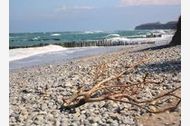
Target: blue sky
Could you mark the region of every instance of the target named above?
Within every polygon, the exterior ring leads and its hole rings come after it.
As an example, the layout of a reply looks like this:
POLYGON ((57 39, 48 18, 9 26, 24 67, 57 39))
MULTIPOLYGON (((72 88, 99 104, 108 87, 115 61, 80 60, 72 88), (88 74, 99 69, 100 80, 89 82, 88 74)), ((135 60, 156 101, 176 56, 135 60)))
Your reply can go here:
POLYGON ((10 32, 32 32, 65 31, 85 31, 100 30, 104 31, 123 30, 129 30, 134 29, 135 26, 143 23, 154 22, 160 21, 160 22, 164 23, 168 21, 176 20, 181 13, 180 0, 10 0, 9 10, 9 14, 10 32))

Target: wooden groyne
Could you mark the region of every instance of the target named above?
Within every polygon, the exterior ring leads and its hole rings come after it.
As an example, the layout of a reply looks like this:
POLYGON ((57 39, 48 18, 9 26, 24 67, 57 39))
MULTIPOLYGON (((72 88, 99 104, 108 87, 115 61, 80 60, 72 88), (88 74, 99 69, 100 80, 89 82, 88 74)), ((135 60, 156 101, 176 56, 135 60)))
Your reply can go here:
POLYGON ((154 41, 147 41, 149 40, 145 41, 119 41, 103 40, 95 40, 97 41, 93 40, 95 41, 81 41, 77 42, 77 41, 68 42, 64 42, 54 43, 56 42, 48 43, 41 43, 33 45, 25 46, 10 46, 9 49, 20 48, 25 48, 36 47, 40 47, 45 46, 50 44, 59 45, 65 47, 71 48, 72 47, 80 47, 95 46, 113 46, 126 45, 130 45, 145 44, 153 44, 156 42, 154 41))
POLYGON ((102 40, 99 40, 95 41, 86 41, 74 42, 76 41, 71 42, 57 43, 54 44, 59 45, 66 47, 79 47, 94 46, 113 46, 126 45, 130 45, 145 44, 155 44, 155 41, 137 42, 139 41, 134 42, 136 41, 131 42, 125 41, 114 41, 102 40))

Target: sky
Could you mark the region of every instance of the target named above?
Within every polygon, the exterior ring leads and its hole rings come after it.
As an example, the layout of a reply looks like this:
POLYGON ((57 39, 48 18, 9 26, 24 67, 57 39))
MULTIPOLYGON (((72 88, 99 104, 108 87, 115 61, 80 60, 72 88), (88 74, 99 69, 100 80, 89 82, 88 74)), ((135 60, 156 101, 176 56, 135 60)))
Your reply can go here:
POLYGON ((181 11, 181 4, 180 0, 9 0, 9 33, 22 32, 50 32, 73 31, 104 31, 127 30, 133 30, 135 26, 140 24, 154 22, 158 22, 165 23, 169 21, 173 21, 177 20, 180 15, 181 11))

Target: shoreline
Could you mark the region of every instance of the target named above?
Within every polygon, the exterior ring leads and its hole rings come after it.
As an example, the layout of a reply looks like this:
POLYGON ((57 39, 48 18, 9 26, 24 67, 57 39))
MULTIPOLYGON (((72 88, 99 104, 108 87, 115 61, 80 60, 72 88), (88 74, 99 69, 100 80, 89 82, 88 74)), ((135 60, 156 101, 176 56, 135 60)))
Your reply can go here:
POLYGON ((41 47, 37 47, 33 48, 35 47, 27 48, 18 48, 9 50, 9 62, 12 61, 18 60, 30 57, 31 56, 32 56, 36 55, 50 52, 61 51, 65 50, 67 49, 60 46, 54 45, 46 45, 48 46, 41 47))
POLYGON ((146 44, 136 45, 118 46, 114 46, 104 47, 100 46, 98 47, 94 46, 88 47, 83 47, 67 48, 63 48, 63 51, 56 51, 56 50, 51 52, 38 54, 34 55, 21 59, 17 60, 9 61, 9 72, 18 71, 21 69, 27 69, 31 68, 47 66, 61 64, 66 64, 73 61, 77 61, 83 59, 105 55, 111 55, 115 53, 121 52, 123 50, 128 50, 129 52, 132 50, 137 50, 161 46, 168 45, 164 43, 160 44, 146 44), (48 56, 52 57, 49 59, 51 60, 46 60, 50 58, 48 56), (70 55, 65 55, 65 53, 68 54, 70 55), (57 60, 58 59, 60 60, 57 60))
POLYGON ((91 46, 79 47, 67 48, 57 45, 50 45, 41 47, 27 48, 23 48, 13 49, 9 50, 9 61, 10 69, 12 69, 31 66, 47 64, 64 62, 68 60, 75 59, 82 57, 92 56, 95 55, 99 55, 105 53, 110 53, 124 47, 137 46, 135 47, 142 46, 156 46, 168 44, 172 37, 173 36, 164 36, 166 37, 156 38, 152 38, 136 39, 127 44, 124 44, 125 41, 117 43, 122 45, 118 45, 110 46, 112 45, 106 46, 91 46))
POLYGON ((57 45, 50 44, 50 45, 39 47, 22 48, 18 48, 9 50, 9 62, 19 60, 21 60, 32 56, 48 53, 61 52, 61 50, 64 54, 64 51, 75 50, 85 49, 90 48, 98 48, 97 46, 83 47, 78 47, 68 48, 57 45))
MULTIPOLYGON (((13 71, 17 69, 27 68, 49 64, 49 65, 54 64, 65 63, 69 62, 73 60, 79 60, 82 58, 101 55, 117 52, 123 49, 131 50, 129 49, 135 47, 139 48, 155 46, 154 44, 146 44, 144 45, 137 45, 119 46, 100 47, 79 47, 67 49, 62 48, 64 49, 61 51, 55 51, 46 53, 42 53, 37 55, 30 56, 19 60, 9 61, 9 68, 12 72, 13 71)), ((47 51, 46 49, 45 51, 47 51)))

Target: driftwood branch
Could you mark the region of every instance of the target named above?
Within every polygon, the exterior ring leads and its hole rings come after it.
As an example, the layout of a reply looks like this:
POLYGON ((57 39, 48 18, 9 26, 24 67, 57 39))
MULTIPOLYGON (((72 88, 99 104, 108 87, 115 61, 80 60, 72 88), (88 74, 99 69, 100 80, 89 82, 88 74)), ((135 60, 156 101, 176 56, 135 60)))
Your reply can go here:
MULTIPOLYGON (((87 103, 103 101, 110 100, 117 102, 120 102, 133 105, 145 110, 148 112, 153 113, 157 113, 164 112, 168 110, 172 110, 176 109, 179 104, 180 104, 181 100, 180 96, 175 95, 174 93, 178 90, 180 90, 181 86, 176 88, 172 90, 161 94, 153 98, 146 100, 141 101, 136 99, 140 92, 144 90, 147 87, 152 84, 160 84, 164 82, 165 81, 164 79, 160 81, 153 81, 149 78, 149 74, 146 73, 142 78, 141 80, 138 80, 134 82, 131 78, 126 83, 122 83, 120 82, 120 78, 124 75, 132 73, 137 68, 139 63, 136 64, 129 67, 125 67, 128 69, 114 76, 111 76, 102 80, 102 81, 95 83, 93 87, 91 89, 85 90, 82 88, 78 90, 76 94, 67 99, 63 98, 63 100, 65 104, 61 106, 60 110, 62 111, 64 110, 68 110, 76 108, 81 106, 87 103), (176 103, 173 105, 166 108, 156 109, 152 110, 151 107, 152 106, 156 108, 158 107, 157 104, 151 104, 155 101, 160 100, 167 97, 171 98, 175 98, 176 103)), ((107 68, 105 64, 102 64, 104 65, 98 68, 100 69, 97 69, 98 73, 95 77, 97 79, 104 73, 105 68, 107 68)), ((143 61, 142 60, 140 64, 142 64, 143 61)))

